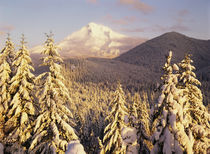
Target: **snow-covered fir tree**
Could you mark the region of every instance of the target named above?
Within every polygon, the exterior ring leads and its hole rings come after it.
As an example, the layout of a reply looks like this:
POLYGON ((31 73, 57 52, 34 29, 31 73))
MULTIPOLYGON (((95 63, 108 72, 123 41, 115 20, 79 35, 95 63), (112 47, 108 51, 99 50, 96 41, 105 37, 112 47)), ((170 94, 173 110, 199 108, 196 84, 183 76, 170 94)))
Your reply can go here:
POLYGON ((132 98, 132 101, 129 108, 129 125, 132 127, 136 127, 138 122, 137 123, 138 118, 138 114, 137 111, 139 108, 139 103, 141 102, 140 97, 141 96, 137 93, 136 92, 132 98))
POLYGON ((137 95, 135 96, 137 100, 142 100, 139 103, 137 110, 138 118, 137 123, 137 127, 138 142, 140 147, 139 151, 141 152, 139 153, 149 153, 151 145, 150 140, 150 113, 149 106, 148 97, 146 92, 143 92, 143 97, 144 98, 140 99, 137 97, 141 97, 137 95))
POLYGON ((98 138, 99 149, 98 154, 105 154, 105 151, 104 146, 100 138, 98 136, 97 140, 98 138))
POLYGON ((6 115, 6 121, 4 130, 7 135, 6 138, 6 142, 10 144, 11 143, 18 142, 18 144, 23 144, 28 140, 31 135, 31 130, 30 132, 31 124, 31 119, 32 117, 35 113, 34 103, 35 99, 33 94, 34 82, 34 75, 30 72, 34 70, 35 69, 31 66, 32 62, 31 59, 29 55, 29 52, 25 45, 24 35, 22 35, 21 44, 19 49, 14 58, 14 62, 12 64, 16 69, 15 75, 12 78, 10 82, 10 86, 9 91, 11 95, 11 102, 10 100, 8 111, 6 115))
POLYGON ((1 52, 4 53, 2 52, 6 53, 7 56, 6 59, 11 68, 12 71, 13 69, 12 65, 15 55, 15 51, 14 44, 11 40, 9 32, 8 35, 5 45, 5 46, 2 50, 1 52))
POLYGON ((120 83, 118 83, 118 85, 114 95, 114 98, 110 103, 111 112, 110 113, 106 118, 106 120, 109 120, 109 124, 106 127, 104 131, 105 134, 103 140, 105 149, 105 153, 109 153, 109 152, 117 154, 124 153, 125 153, 125 150, 123 144, 123 140, 121 136, 121 132, 124 127, 126 126, 124 121, 125 115, 128 115, 126 106, 125 105, 125 98, 123 90, 120 83))
POLYGON ((139 148, 140 153, 145 153, 149 152, 148 144, 149 142, 146 143, 145 141, 149 141, 150 139, 150 122, 149 107, 147 95, 144 91, 143 94, 143 98, 140 97, 139 93, 135 93, 133 97, 132 98, 132 103, 130 109, 129 118, 129 122, 130 126, 135 128, 137 133, 137 137, 139 148))
POLYGON ((11 40, 9 35, 8 33, 8 38, 7 38, 5 46, 2 50, 0 54, 0 118, 0 141, 3 137, 3 128, 5 120, 6 113, 8 109, 9 104, 11 97, 9 90, 10 83, 9 83, 11 79, 12 75, 12 66, 11 64, 13 60, 14 54, 14 45, 11 40))
POLYGON ((173 74, 174 70, 178 72, 178 66, 176 65, 171 66, 172 51, 170 51, 163 69, 165 73, 161 79, 162 79, 164 84, 161 88, 162 91, 160 96, 158 100, 157 109, 159 113, 159 123, 158 123, 156 131, 153 136, 153 140, 154 146, 151 152, 152 154, 159 153, 164 153, 168 154, 177 153, 183 153, 183 152, 191 154, 193 152, 192 148, 193 144, 193 140, 192 133, 190 130, 186 130, 184 126, 184 123, 188 120, 184 118, 183 113, 183 106, 187 99, 184 95, 183 90, 177 88, 178 78, 177 80, 178 74, 173 74))
POLYGON ((66 151, 68 144, 71 140, 75 140, 79 138, 77 136, 74 130, 71 125, 73 123, 71 117, 72 119, 72 114, 70 110, 66 107, 67 103, 71 103, 71 101, 68 90, 63 82, 64 78, 61 73, 61 63, 63 62, 57 50, 57 46, 55 45, 51 34, 49 34, 45 43, 43 53, 47 56, 43 58, 43 65, 49 67, 49 71, 42 74, 37 77, 36 81, 38 84, 37 93, 37 97, 39 97, 40 111, 39 115, 35 121, 35 125, 33 131, 34 133, 29 151, 31 153, 38 153, 42 152, 49 153, 63 153, 66 151))
POLYGON ((185 90, 185 94, 187 97, 187 101, 185 104, 185 110, 184 115, 187 119, 187 123, 185 123, 185 128, 191 130, 193 134, 193 136, 195 140, 193 146, 194 153, 203 153, 203 154, 207 153, 207 148, 209 148, 210 140, 209 135, 210 137, 210 126, 209 122, 210 120, 210 116, 208 112, 203 104, 203 98, 200 88, 199 90, 199 86, 201 86, 201 84, 197 78, 196 80, 196 75, 193 71, 195 70, 195 67, 190 63, 194 62, 190 59, 191 55, 187 54, 184 59, 179 63, 181 76, 180 77, 180 87, 185 90))
POLYGON ((13 60, 14 54, 14 45, 11 40, 9 35, 8 33, 8 38, 7 38, 5 46, 1 52, 0 57, 0 113, 6 112, 8 108, 8 104, 10 100, 9 85, 10 80, 12 75, 12 64, 11 64, 13 60))

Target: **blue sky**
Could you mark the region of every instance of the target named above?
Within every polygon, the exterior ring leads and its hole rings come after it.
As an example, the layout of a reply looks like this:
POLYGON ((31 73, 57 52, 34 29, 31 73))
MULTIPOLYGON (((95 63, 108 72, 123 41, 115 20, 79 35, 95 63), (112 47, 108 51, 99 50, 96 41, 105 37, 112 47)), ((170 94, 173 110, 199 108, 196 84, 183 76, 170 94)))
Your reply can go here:
POLYGON ((90 22, 100 23, 109 27, 116 31, 127 35, 141 37, 150 39, 169 31, 176 31, 187 35, 193 37, 201 39, 210 39, 210 4, 209 0, 0 0, 0 47, 4 44, 7 32, 10 32, 13 40, 16 44, 23 33, 25 34, 29 47, 43 43, 45 39, 44 33, 52 30, 55 35, 55 40, 58 42, 68 35, 86 25, 90 22))

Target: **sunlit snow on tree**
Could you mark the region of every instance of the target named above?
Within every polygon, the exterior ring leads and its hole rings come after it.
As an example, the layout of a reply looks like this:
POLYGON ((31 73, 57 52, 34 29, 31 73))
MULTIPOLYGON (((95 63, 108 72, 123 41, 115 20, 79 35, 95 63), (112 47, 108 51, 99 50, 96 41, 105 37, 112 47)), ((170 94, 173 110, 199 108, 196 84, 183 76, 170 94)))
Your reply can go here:
POLYGON ((9 91, 10 81, 13 73, 12 70, 12 63, 14 56, 14 45, 11 40, 9 35, 8 33, 8 37, 6 41, 5 46, 2 50, 0 54, 0 118, 0 140, 2 139, 4 134, 3 131, 3 127, 5 124, 5 119, 7 111, 8 111, 9 103, 11 99, 11 95, 9 91))
POLYGON ((210 140, 209 135, 210 137, 210 126, 209 121, 210 123, 210 115, 203 104, 203 97, 200 89, 199 88, 200 85, 201 87, 201 83, 196 78, 195 72, 194 74, 195 67, 190 63, 194 62, 190 59, 191 55, 187 54, 184 59, 179 63, 180 69, 180 84, 179 82, 180 87, 184 89, 185 94, 187 97, 187 101, 185 104, 185 110, 184 114, 187 120, 184 126, 192 131, 194 139, 193 148, 194 153, 203 153, 203 154, 207 153, 207 149, 209 148, 210 140))
POLYGON ((34 134, 32 138, 32 142, 29 151, 33 153, 34 152, 48 152, 46 153, 53 152, 63 153, 66 151, 68 143, 69 142, 78 138, 70 124, 72 123, 72 114, 70 110, 65 106, 67 102, 71 102, 68 90, 63 83, 64 78, 61 73, 61 67, 60 63, 63 62, 58 52, 51 34, 49 34, 45 43, 45 50, 42 52, 47 56, 43 58, 43 65, 49 67, 49 72, 44 73, 38 76, 35 83, 38 83, 37 94, 39 98, 40 110, 41 108, 40 114, 35 121, 34 134))
POLYGON ((157 109, 160 114, 159 117, 159 122, 157 126, 156 131, 153 136, 153 140, 154 146, 151 152, 152 154, 159 153, 165 153, 169 154, 176 153, 181 153, 185 152, 188 153, 192 153, 192 141, 193 143, 192 133, 187 134, 183 124, 184 123, 186 119, 184 119, 183 114, 183 106, 186 101, 186 96, 183 95, 183 90, 177 88, 178 78, 178 74, 173 74, 174 70, 178 72, 178 66, 176 65, 171 66, 172 51, 170 51, 163 69, 165 73, 163 77, 162 78, 164 84, 161 88, 162 92, 158 100, 157 109))
POLYGON ((109 124, 106 127, 104 131, 105 135, 103 139, 103 141, 105 144, 105 152, 107 152, 112 151, 112 152, 117 154, 121 153, 125 153, 125 150, 123 144, 123 140, 121 134, 122 129, 126 126, 124 120, 126 114, 127 116, 127 109, 125 105, 125 98, 123 90, 120 83, 119 82, 117 88, 115 92, 114 98, 110 103, 111 110, 110 114, 106 117, 106 120, 109 120, 109 124))
POLYGON ((30 65, 32 64, 28 49, 25 45, 26 41, 25 43, 24 35, 22 35, 22 39, 20 43, 20 47, 15 56, 12 64, 15 68, 14 76, 11 78, 9 91, 11 95, 11 100, 9 104, 9 109, 6 116, 7 120, 5 126, 5 131, 7 135, 6 137, 6 141, 7 143, 11 143, 18 142, 19 144, 23 144, 30 138, 31 134, 31 117, 35 114, 34 101, 33 89, 34 87, 34 75, 30 72, 34 70, 34 68, 30 65))

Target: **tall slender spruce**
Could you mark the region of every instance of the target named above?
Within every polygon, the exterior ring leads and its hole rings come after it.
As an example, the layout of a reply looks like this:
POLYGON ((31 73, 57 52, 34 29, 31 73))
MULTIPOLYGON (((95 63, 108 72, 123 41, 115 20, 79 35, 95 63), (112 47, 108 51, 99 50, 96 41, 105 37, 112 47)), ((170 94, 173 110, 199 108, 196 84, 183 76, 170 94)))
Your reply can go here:
POLYGON ((36 82, 38 83, 37 96, 39 99, 40 109, 40 113, 35 121, 34 134, 32 138, 32 142, 28 152, 37 153, 44 152, 48 153, 52 152, 63 153, 65 152, 69 141, 73 140, 78 138, 70 124, 72 122, 71 117, 72 119, 72 114, 70 110, 66 107, 67 103, 71 103, 71 101, 68 90, 63 82, 64 79, 61 73, 61 63, 63 62, 57 50, 57 46, 55 45, 52 37, 52 33, 47 35, 47 39, 45 43, 43 54, 47 55, 43 59, 43 65, 49 67, 49 72, 45 72, 37 77, 36 82))
POLYGON ((31 59, 29 55, 29 52, 25 45, 26 41, 25 43, 24 35, 22 35, 20 48, 16 54, 14 58, 14 62, 11 64, 16 68, 15 73, 10 82, 10 86, 9 91, 11 95, 11 100, 9 104, 6 120, 5 127, 5 131, 7 135, 6 140, 6 142, 11 143, 18 142, 19 144, 23 144, 28 140, 31 135, 30 126, 31 128, 31 117, 35 114, 34 101, 33 89, 34 87, 34 75, 30 72, 34 70, 35 69, 31 66, 32 62, 31 59))
POLYGON ((1 133, 0 138, 1 141, 4 135, 3 128, 5 122, 6 112, 8 111, 9 103, 11 99, 11 95, 9 91, 11 76, 12 78, 12 63, 14 56, 14 45, 10 38, 9 33, 6 41, 5 46, 2 50, 0 54, 0 135, 1 133))
POLYGON ((210 116, 208 112, 203 104, 203 98, 200 88, 199 90, 199 86, 201 86, 201 84, 197 78, 196 80, 196 74, 192 71, 196 68, 190 63, 194 62, 190 59, 191 55, 187 54, 184 59, 179 63, 180 69, 180 86, 185 92, 186 97, 187 95, 187 100, 185 104, 185 109, 184 116, 186 117, 187 121, 185 125, 185 129, 189 129, 193 132, 193 136, 195 140, 193 146, 194 153, 203 153, 203 154, 207 153, 207 150, 209 146, 210 140, 208 137, 210 134, 210 126, 209 122, 210 120, 210 116))
POLYGON ((125 115, 128 115, 126 106, 125 105, 125 98, 123 90, 120 83, 118 83, 118 86, 115 92, 114 98, 113 101, 110 102, 110 106, 112 110, 111 110, 110 114, 106 117, 106 120, 109 120, 109 124, 106 127, 104 131, 105 135, 103 139, 103 141, 105 144, 105 153, 112 152, 117 154, 121 153, 125 153, 125 150, 123 146, 123 140, 121 136, 121 132, 124 127, 125 127, 125 123, 124 121, 125 115))

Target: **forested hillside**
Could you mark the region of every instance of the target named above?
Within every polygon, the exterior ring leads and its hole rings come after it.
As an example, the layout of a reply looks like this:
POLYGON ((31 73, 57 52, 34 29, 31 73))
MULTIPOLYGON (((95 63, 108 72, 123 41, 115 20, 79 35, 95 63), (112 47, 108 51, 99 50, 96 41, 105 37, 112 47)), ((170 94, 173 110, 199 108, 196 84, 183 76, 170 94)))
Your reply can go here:
POLYGON ((204 106, 204 102, 209 105, 209 99, 203 93, 205 88, 205 93, 209 93, 209 81, 205 80, 201 83, 197 77, 195 71, 194 63, 198 64, 191 54, 183 55, 180 60, 174 63, 173 57, 176 57, 176 52, 170 51, 159 57, 162 63, 156 66, 158 70, 163 70, 156 73, 151 72, 152 68, 148 69, 144 66, 138 65, 111 59, 88 58, 86 59, 70 59, 63 61, 59 54, 58 49, 54 42, 52 33, 46 35, 47 38, 44 44, 42 52, 41 67, 35 66, 36 70, 35 73, 24 36, 22 36, 19 49, 15 49, 10 37, 7 38, 5 46, 1 51, 0 58, 0 135, 0 152, 9 153, 30 153, 28 154, 40 153, 97 154, 113 154, 120 153, 124 154, 153 153, 208 153, 210 140, 209 136, 210 128, 210 117, 207 106, 204 106))
POLYGON ((178 62, 188 53, 188 54, 192 54, 192 59, 194 60, 194 64, 196 68, 196 72, 199 78, 201 78, 204 80, 210 80, 209 68, 210 66, 210 40, 201 40, 193 38, 188 37, 182 34, 175 32, 169 32, 162 35, 145 42, 139 45, 125 53, 114 59, 121 61, 131 64, 139 65, 140 66, 144 66, 154 72, 160 73, 160 71, 159 66, 163 64, 165 60, 161 57, 163 57, 167 54, 169 50, 173 50, 174 54, 173 62, 177 63, 178 62))

